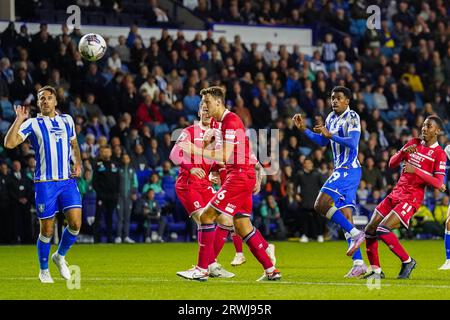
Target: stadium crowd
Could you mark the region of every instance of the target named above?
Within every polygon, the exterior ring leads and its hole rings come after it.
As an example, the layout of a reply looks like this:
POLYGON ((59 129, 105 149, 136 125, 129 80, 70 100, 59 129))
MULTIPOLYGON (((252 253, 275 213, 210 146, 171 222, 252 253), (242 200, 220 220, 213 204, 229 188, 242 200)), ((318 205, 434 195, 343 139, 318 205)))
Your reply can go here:
MULTIPOLYGON (((268 238, 300 237, 302 243, 311 239, 324 240, 333 228, 313 213, 313 207, 318 191, 332 170, 331 149, 316 146, 295 128, 291 118, 296 113, 302 113, 310 126, 325 119, 330 110, 329 93, 336 84, 349 87, 354 95, 350 106, 360 114, 362 128, 359 159, 363 167, 362 180, 358 190, 358 214, 367 216, 391 189, 399 177, 399 171, 388 168, 389 157, 412 137, 418 137, 425 116, 438 114, 445 123, 445 134, 438 139, 441 146, 448 144, 450 133, 450 29, 447 10, 442 1, 401 1, 395 6, 383 6, 383 12, 393 19, 381 21, 381 30, 371 30, 361 25, 359 1, 349 7, 345 1, 326 1, 322 8, 316 1, 229 1, 230 16, 211 9, 204 13, 205 20, 223 17, 224 21, 233 21, 233 15, 238 15, 243 23, 309 25, 308 19, 320 17, 329 22, 315 44, 319 49, 309 56, 295 45, 290 52, 285 44, 276 49, 268 42, 262 50, 255 44, 245 45, 238 34, 230 44, 223 37, 215 41, 210 30, 204 38, 199 32, 193 39, 186 39, 182 30, 173 38, 164 28, 159 39, 151 38, 149 47, 145 46, 137 25, 132 25, 128 34, 120 36, 118 46, 109 45, 105 57, 94 64, 82 59, 76 48, 81 35, 80 30, 71 31, 63 24, 60 34, 50 34, 44 22, 37 34, 29 34, 26 24, 10 24, 0 35, 0 141, 15 118, 14 105, 28 105, 34 116, 37 112, 36 91, 45 84, 57 88, 58 110, 74 117, 83 163, 83 176, 78 183, 83 199, 83 234, 94 234, 97 242, 102 240, 102 233, 109 242, 162 241, 186 234, 185 240, 195 238, 194 226, 188 220, 175 196, 174 185, 178 170, 168 159, 173 143, 172 133, 191 124, 197 117, 201 89, 211 85, 226 86, 228 107, 240 116, 247 127, 255 129, 278 128, 280 133, 279 172, 265 177, 260 195, 254 197, 254 221, 268 238), (249 6, 261 4, 261 11, 249 10, 256 15, 252 21, 245 13, 249 6), (109 164, 110 171, 99 173, 96 158, 109 164), (287 17, 277 7, 285 8, 286 3, 293 7, 287 17), (105 215, 105 224, 99 223, 105 215)), ((35 165, 31 143, 24 143, 18 148, 9 151, 0 145, 0 242, 5 243, 26 243, 34 241, 37 233, 32 178, 35 165)), ((448 196, 430 189, 414 225, 425 234, 442 235, 448 196)), ((212 5, 225 7, 226 1, 212 1, 212 5)), ((198 8, 206 2, 199 0, 198 8)))

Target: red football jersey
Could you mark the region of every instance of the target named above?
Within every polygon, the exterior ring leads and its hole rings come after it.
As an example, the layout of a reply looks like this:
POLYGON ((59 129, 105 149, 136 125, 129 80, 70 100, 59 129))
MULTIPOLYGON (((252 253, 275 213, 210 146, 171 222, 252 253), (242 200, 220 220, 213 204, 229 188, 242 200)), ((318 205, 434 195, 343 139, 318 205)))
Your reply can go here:
POLYGON ((252 156, 251 148, 248 137, 246 134, 246 130, 242 121, 235 113, 226 110, 223 115, 221 120, 218 122, 214 121, 210 122, 213 127, 220 130, 222 134, 222 138, 224 142, 234 145, 233 150, 229 158, 225 161, 227 173, 232 173, 233 171, 240 170, 246 171, 253 170, 256 163, 256 157, 252 156))
MULTIPOLYGON (((417 152, 405 155, 403 160, 416 167, 416 170, 420 170, 424 173, 431 176, 441 175, 445 175, 446 163, 446 155, 444 151, 437 142, 433 145, 429 147, 425 145, 425 142, 418 138, 414 138, 409 141, 402 149, 406 148, 412 145, 416 145, 417 149, 417 152)), ((407 197, 411 199, 416 203, 422 203, 424 195, 425 188, 427 185, 423 179, 415 174, 407 173, 402 172, 399 181, 392 191, 391 195, 397 198, 403 198, 407 197)))
MULTIPOLYGON (((177 180, 177 184, 195 184, 195 187, 205 188, 212 185, 209 180, 209 174, 214 163, 214 160, 204 159, 200 156, 189 155, 191 157, 184 155, 183 150, 182 150, 175 146, 176 150, 175 151, 177 159, 181 159, 180 172, 177 180), (203 169, 206 175, 202 180, 190 174, 190 168, 199 168, 203 169)), ((184 128, 177 141, 176 144, 182 141, 188 140, 198 147, 203 148, 203 138, 205 130, 197 124, 184 128)))

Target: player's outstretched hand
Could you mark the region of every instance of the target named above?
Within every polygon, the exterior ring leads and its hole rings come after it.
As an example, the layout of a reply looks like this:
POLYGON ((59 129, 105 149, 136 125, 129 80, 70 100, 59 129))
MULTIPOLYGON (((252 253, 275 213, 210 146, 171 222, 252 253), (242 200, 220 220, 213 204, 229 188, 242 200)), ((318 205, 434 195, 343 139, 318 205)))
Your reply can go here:
POLYGON ((403 169, 403 172, 406 173, 415 173, 416 168, 412 165, 410 163, 406 163, 403 169))
POLYGON ((194 175, 195 176, 200 179, 202 179, 206 177, 206 174, 204 170, 200 168, 193 168, 191 169, 190 170, 190 174, 194 175))
POLYGON ((218 173, 210 173, 209 177, 209 181, 214 184, 220 184, 220 178, 218 173))
POLYGON ((16 117, 20 120, 25 120, 29 117, 29 113, 28 108, 24 106, 18 105, 19 106, 14 106, 15 112, 16 113, 16 117))
POLYGON ((446 192, 447 188, 446 190, 446 186, 444 183, 439 189, 440 192, 446 192))
POLYGON ((292 119, 294 123, 295 126, 301 131, 307 130, 306 129, 306 125, 303 119, 302 118, 301 114, 295 114, 292 119))
POLYGON ((417 152, 417 145, 415 144, 412 145, 407 147, 403 149, 402 148, 402 152, 409 154, 411 154, 417 152))

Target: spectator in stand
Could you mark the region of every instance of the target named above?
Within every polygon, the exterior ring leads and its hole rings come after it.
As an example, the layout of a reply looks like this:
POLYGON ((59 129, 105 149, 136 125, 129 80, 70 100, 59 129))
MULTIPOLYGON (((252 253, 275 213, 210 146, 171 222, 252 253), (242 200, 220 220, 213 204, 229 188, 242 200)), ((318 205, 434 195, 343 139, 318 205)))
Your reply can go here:
POLYGON ((134 169, 130 164, 131 160, 128 154, 124 153, 122 156, 122 165, 120 166, 119 173, 120 181, 118 205, 117 209, 118 217, 115 243, 125 243, 135 243, 135 241, 129 237, 131 212, 133 204, 138 198, 138 182, 136 173, 134 169))
POLYGON ((105 146, 100 149, 99 158, 95 165, 93 177, 93 187, 96 192, 97 197, 97 201, 94 230, 95 242, 99 244, 102 240, 102 218, 105 217, 107 242, 112 244, 113 240, 113 228, 112 223, 113 219, 113 215, 117 207, 117 201, 119 194, 120 178, 119 173, 119 169, 111 160, 112 153, 110 146, 105 146))
POLYGON ((146 243, 157 242, 164 242, 163 237, 167 224, 167 217, 161 213, 162 211, 158 203, 155 199, 155 192, 153 189, 149 189, 147 192, 143 193, 144 195, 139 202, 138 209, 137 211, 141 214, 142 224, 141 228, 143 228, 145 233, 144 235, 146 243), (158 222, 157 230, 159 230, 153 240, 152 238, 152 222, 158 222))
POLYGON ((266 199, 263 200, 260 209, 260 216, 262 221, 254 224, 257 228, 263 226, 263 233, 265 238, 274 239, 284 240, 286 237, 286 229, 277 203, 273 195, 268 195, 266 199), (276 224, 276 233, 273 233, 270 226, 272 223, 276 224))

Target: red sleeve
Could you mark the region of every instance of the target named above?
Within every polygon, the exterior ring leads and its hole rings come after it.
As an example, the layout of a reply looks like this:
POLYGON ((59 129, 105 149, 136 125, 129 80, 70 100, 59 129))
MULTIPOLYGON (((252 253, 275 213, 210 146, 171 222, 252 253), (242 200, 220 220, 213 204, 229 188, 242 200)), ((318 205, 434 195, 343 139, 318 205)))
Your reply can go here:
POLYGON ((428 184, 438 189, 442 186, 445 177, 446 161, 446 156, 443 150, 439 148, 434 155, 435 163, 434 161, 433 175, 420 169, 416 169, 415 173, 418 176, 428 184))
POLYGON ((418 176, 428 184, 432 186, 437 189, 438 189, 442 186, 444 179, 445 175, 439 174, 436 176, 431 176, 429 175, 425 172, 420 169, 416 168, 415 174, 418 176))
POLYGON ((441 175, 445 176, 446 172, 446 164, 447 158, 445 153, 443 150, 439 150, 439 153, 436 154, 435 159, 434 167, 433 171, 433 175, 441 175))
POLYGON ((193 165, 190 157, 184 154, 183 150, 179 148, 178 143, 187 139, 191 139, 191 135, 187 129, 184 129, 178 138, 173 148, 172 149, 169 157, 174 164, 179 166, 189 171, 195 165, 193 165))

